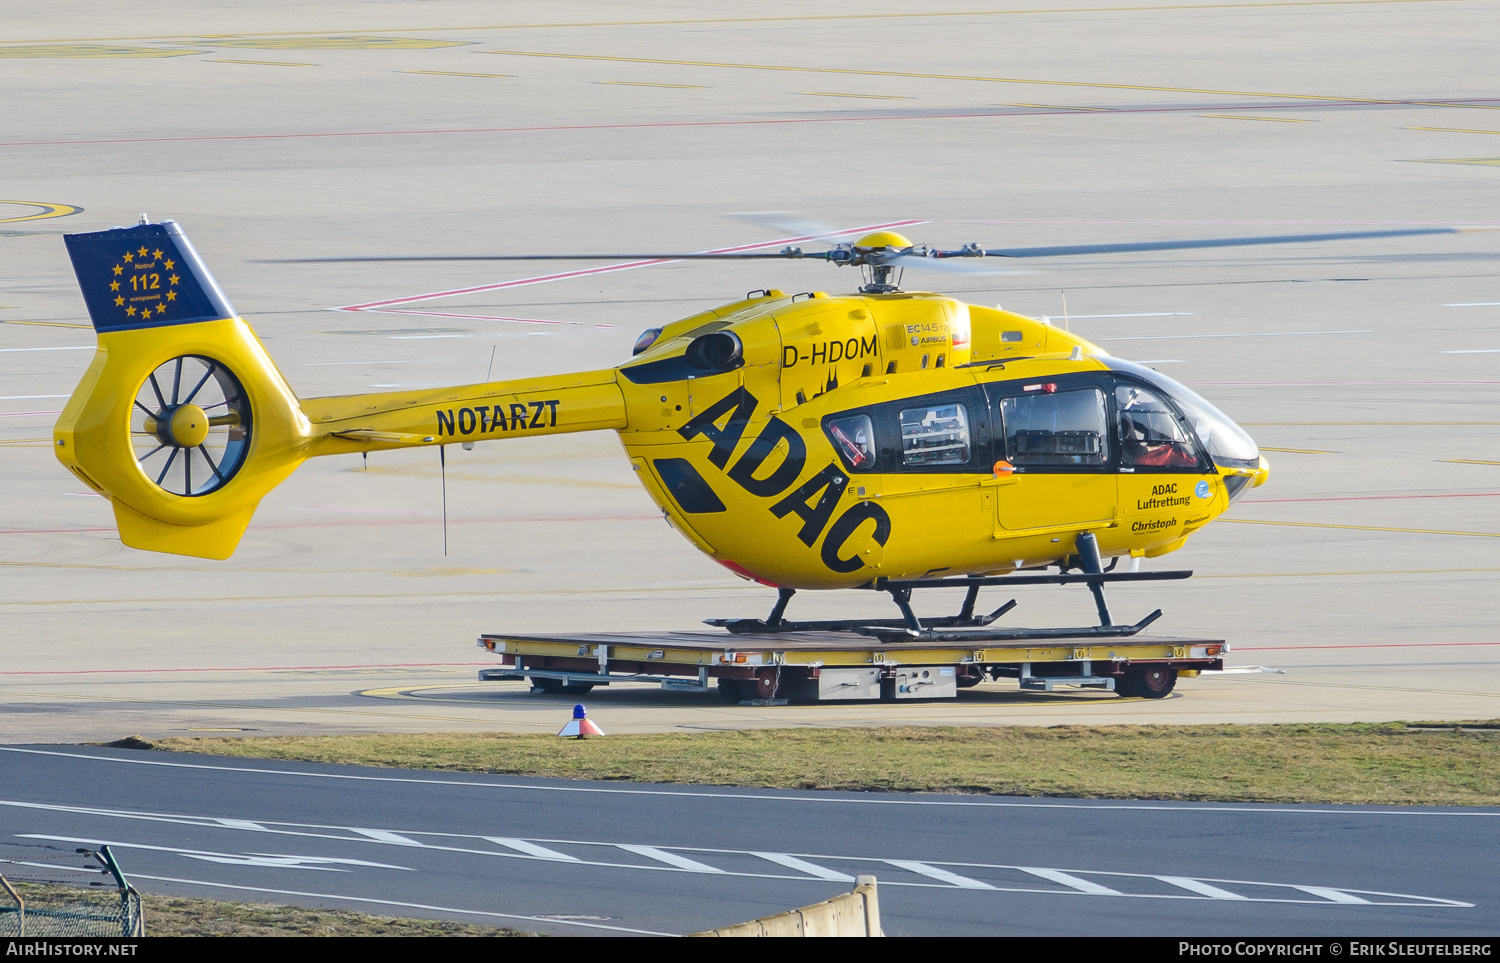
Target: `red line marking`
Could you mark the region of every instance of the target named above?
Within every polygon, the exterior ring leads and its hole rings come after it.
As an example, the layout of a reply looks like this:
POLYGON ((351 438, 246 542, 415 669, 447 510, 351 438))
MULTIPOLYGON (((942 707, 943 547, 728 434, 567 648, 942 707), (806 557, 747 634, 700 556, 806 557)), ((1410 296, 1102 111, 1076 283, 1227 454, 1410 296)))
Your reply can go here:
POLYGON ((1248 646, 1232 645, 1231 652, 1256 651, 1335 649, 1398 648, 1459 647, 1482 646, 1500 646, 1500 642, 1464 642, 1460 643, 1410 643, 1364 644, 1316 645, 1306 646, 1248 646))
MULTIPOLYGON (((671 258, 659 258, 581 269, 464 288, 448 290, 360 304, 342 306, 334 309, 347 312, 366 311, 387 306, 410 303, 562 280, 673 262, 671 258)), ((736 253, 816 240, 825 237, 837 237, 926 223, 925 219, 910 219, 843 230, 824 235, 809 235, 707 250, 693 253, 717 254, 736 253)))
POLYGON ((1350 496, 1282 499, 1259 499, 1247 500, 1245 504, 1259 504, 1309 502, 1319 502, 1369 500, 1457 498, 1476 497, 1500 497, 1500 492, 1483 493, 1423 494, 1402 495, 1350 496))
POLYGON ((34 411, 16 412, 0 413, 0 417, 22 416, 33 415, 43 415, 60 414, 62 410, 54 411, 34 411))
MULTIPOLYGON (((377 309, 367 309, 371 313, 385 313, 414 316, 501 321, 533 324, 556 325, 582 325, 584 322, 568 322, 545 319, 534 319, 459 313, 455 312, 411 311, 388 312, 377 309)), ((601 325, 594 326, 604 328, 614 328, 615 325, 601 325)))
POLYGON ((62 675, 182 673, 263 671, 295 671, 434 667, 456 667, 493 666, 493 662, 462 662, 458 663, 409 663, 353 665, 269 666, 184 668, 125 669, 101 669, 0 671, 0 676, 11 675, 62 675))

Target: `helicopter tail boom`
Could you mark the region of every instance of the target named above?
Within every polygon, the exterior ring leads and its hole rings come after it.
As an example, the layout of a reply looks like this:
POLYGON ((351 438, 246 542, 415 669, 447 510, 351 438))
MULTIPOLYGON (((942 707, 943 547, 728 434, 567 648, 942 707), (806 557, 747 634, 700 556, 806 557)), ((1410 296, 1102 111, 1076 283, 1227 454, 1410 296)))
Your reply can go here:
POLYGON ((147 223, 64 238, 98 339, 96 355, 54 426, 54 450, 59 460, 88 486, 111 500, 122 541, 133 548, 218 559, 231 556, 262 497, 307 458, 323 455, 618 427, 625 425, 624 402, 611 370, 442 389, 298 400, 247 322, 237 316, 185 235, 174 222, 147 223))

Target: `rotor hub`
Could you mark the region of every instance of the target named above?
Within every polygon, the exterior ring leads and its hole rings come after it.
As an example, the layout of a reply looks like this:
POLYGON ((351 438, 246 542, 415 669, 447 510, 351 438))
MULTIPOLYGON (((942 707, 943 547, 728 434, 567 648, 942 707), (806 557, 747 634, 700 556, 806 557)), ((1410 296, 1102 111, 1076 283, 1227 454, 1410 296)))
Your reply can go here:
POLYGON ((210 425, 209 418, 204 409, 194 404, 181 404, 157 420, 157 434, 163 443, 178 448, 194 448, 202 444, 208 437, 210 425))

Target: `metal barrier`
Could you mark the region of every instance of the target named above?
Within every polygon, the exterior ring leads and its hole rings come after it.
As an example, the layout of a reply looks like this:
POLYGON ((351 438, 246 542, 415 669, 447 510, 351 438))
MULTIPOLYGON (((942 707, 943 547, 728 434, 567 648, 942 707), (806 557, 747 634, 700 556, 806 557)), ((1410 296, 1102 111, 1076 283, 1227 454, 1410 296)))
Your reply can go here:
POLYGON ((115 879, 118 888, 110 893, 64 886, 41 887, 25 886, 25 895, 0 875, 0 889, 10 901, 10 905, 0 905, 0 936, 85 938, 140 937, 146 935, 140 894, 128 883, 107 846, 102 846, 98 852, 79 850, 98 860, 115 879))

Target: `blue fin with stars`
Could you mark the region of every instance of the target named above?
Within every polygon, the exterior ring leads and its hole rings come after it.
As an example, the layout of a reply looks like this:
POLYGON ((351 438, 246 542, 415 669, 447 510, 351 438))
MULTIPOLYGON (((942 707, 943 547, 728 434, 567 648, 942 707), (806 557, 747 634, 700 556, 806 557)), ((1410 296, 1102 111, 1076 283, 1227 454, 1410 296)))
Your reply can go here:
POLYGON ((63 236, 93 325, 97 333, 193 323, 235 317, 234 310, 183 231, 175 221, 149 223, 144 220, 138 226, 63 236))

